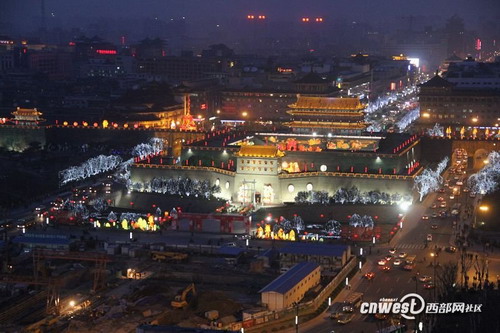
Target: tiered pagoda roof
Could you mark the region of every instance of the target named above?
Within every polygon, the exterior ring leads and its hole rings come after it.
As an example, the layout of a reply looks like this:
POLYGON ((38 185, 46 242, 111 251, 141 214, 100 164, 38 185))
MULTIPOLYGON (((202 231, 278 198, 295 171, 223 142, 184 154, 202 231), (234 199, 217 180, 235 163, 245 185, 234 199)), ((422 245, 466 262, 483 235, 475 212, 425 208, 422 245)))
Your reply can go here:
POLYGON ((362 104, 358 98, 315 97, 307 96, 299 96, 296 103, 289 105, 288 113, 293 116, 293 120, 285 125, 295 128, 327 128, 335 130, 353 130, 362 131, 368 126, 364 121, 364 111, 365 105, 362 104))
POLYGON ((299 96, 297 102, 294 104, 289 105, 290 108, 297 109, 315 110, 342 111, 361 111, 366 107, 359 100, 358 98, 348 98, 326 97, 319 97, 299 96))
POLYGON ((279 150, 276 146, 272 145, 268 146, 262 145, 243 145, 240 149, 235 155, 241 157, 251 157, 272 158, 281 157, 285 154, 279 150))

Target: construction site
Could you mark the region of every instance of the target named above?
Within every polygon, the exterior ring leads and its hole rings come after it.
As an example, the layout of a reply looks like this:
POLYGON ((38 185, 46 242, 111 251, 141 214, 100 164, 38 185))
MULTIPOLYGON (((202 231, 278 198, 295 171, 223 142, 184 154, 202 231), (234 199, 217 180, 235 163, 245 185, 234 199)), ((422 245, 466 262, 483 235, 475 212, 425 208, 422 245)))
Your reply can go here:
POLYGON ((190 327, 237 330, 241 328, 242 312, 259 310, 260 303, 259 290, 279 275, 276 269, 271 269, 267 261, 255 259, 255 255, 239 248, 212 246, 186 246, 182 248, 167 248, 164 244, 138 245, 104 243, 102 248, 93 252, 51 250, 38 248, 29 253, 24 252, 11 260, 12 264, 3 271, 0 280, 0 326, 4 332, 134 332, 139 324, 168 325, 190 327))

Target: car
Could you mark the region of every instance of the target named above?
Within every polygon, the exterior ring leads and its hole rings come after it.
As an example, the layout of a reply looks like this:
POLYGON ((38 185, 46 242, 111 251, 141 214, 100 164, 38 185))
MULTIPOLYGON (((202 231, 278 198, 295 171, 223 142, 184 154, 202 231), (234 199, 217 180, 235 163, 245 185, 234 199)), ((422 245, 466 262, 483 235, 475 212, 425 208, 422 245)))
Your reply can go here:
POLYGON ((399 259, 395 259, 393 263, 394 266, 400 266, 403 262, 403 260, 398 258, 399 259))
POLYGON ((457 187, 458 186, 462 186, 463 185, 463 181, 460 180, 456 182, 457 187))
POLYGON ((433 203, 431 206, 432 210, 433 209, 437 208, 437 203, 433 203))
POLYGON ((330 314, 330 319, 336 319, 341 318, 339 317, 343 314, 341 313, 343 312, 337 311, 330 314))
POLYGON ((385 259, 381 259, 378 261, 378 265, 380 266, 384 266, 387 262, 385 259))
POLYGON ((432 282, 429 282, 425 284, 424 283, 424 288, 427 289, 431 289, 435 288, 435 284, 431 281, 432 282))
POLYGON ((450 200, 456 199, 455 198, 455 197, 452 193, 452 195, 450 195, 450 198, 449 196, 450 200))
POLYGON ((404 268, 403 266, 404 270, 410 271, 413 270, 414 266, 415 265, 409 264, 405 265, 404 268))
POLYGON ((399 253, 398 257, 401 259, 403 259, 407 257, 407 253, 406 252, 403 252, 399 253))
POLYGON ((423 215, 422 218, 422 220, 428 220, 429 218, 429 216, 427 215, 423 215))
POLYGON ((442 201, 445 199, 441 196, 437 198, 437 201, 442 201))
POLYGON ((431 227, 431 229, 437 229, 438 227, 438 225, 436 224, 432 224, 431 227))
POLYGON ((441 188, 437 191, 440 193, 445 193, 445 188, 441 188))
POLYGON ((453 246, 449 246, 445 248, 445 251, 451 253, 455 253, 457 250, 457 248, 453 246))
POLYGON ((340 315, 339 319, 336 321, 340 324, 346 324, 352 321, 353 317, 354 317, 354 313, 347 313, 340 315))
POLYGON ((387 255, 385 258, 386 261, 391 261, 393 258, 393 256, 391 255, 387 255))
POLYGON ((354 307, 351 305, 344 305, 342 308, 342 312, 345 313, 350 313, 354 312, 354 307))
POLYGON ((391 254, 395 254, 396 252, 396 248, 392 248, 390 249, 389 250, 390 255, 391 254))
POLYGON ((474 192, 470 192, 469 195, 470 198, 475 198, 476 197, 476 193, 474 192))
POLYGON ((432 235, 433 234, 428 234, 426 238, 427 241, 430 242, 431 242, 433 238, 432 235))
POLYGON ((432 277, 425 275, 419 277, 419 281, 424 282, 430 282, 432 278, 432 277))
POLYGON ((437 218, 438 216, 438 214, 437 213, 433 213, 432 216, 433 218, 437 218))
POLYGON ((447 205, 445 201, 444 201, 440 203, 440 208, 446 208, 447 205))
POLYGON ((364 273, 364 277, 368 280, 372 280, 375 276, 375 273, 373 272, 369 272, 365 274, 364 273))
POLYGON ((466 193, 470 192, 470 189, 466 187, 464 187, 462 191, 466 193))
POLYGON ((391 267, 389 266, 382 266, 381 269, 386 272, 390 271, 391 269, 391 267))

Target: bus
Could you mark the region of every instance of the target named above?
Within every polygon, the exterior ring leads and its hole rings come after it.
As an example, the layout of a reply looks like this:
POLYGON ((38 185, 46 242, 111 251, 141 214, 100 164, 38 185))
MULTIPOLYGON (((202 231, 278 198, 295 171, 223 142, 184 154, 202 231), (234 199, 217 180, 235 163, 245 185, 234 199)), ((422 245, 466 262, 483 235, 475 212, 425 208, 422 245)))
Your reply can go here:
POLYGON ((357 292, 352 292, 344 301, 343 312, 353 312, 355 308, 359 307, 362 301, 363 295, 363 293, 357 292))

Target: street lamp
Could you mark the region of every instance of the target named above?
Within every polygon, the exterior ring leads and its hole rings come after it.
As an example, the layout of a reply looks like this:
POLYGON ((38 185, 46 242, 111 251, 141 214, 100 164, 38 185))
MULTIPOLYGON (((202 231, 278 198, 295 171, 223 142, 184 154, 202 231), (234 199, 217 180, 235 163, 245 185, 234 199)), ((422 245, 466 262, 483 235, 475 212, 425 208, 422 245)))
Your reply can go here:
MULTIPOLYGON (((489 206, 485 205, 482 205, 478 207, 479 211, 483 213, 487 213, 489 210, 489 206)), ((475 215, 474 213, 474 222, 473 227, 476 227, 477 223, 477 217, 478 213, 477 211, 475 215)), ((484 225, 484 222, 482 221, 481 225, 484 225)))
POLYGON ((298 333, 299 323, 299 302, 293 302, 293 306, 294 306, 296 310, 295 323, 296 333, 298 333))
POLYGON ((435 283, 436 279, 436 263, 438 255, 437 253, 432 252, 431 255, 432 258, 433 256, 433 272, 434 294, 434 300, 436 297, 436 287, 435 283))

